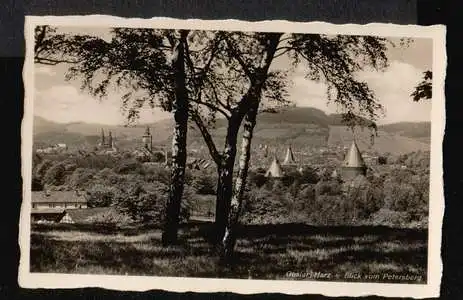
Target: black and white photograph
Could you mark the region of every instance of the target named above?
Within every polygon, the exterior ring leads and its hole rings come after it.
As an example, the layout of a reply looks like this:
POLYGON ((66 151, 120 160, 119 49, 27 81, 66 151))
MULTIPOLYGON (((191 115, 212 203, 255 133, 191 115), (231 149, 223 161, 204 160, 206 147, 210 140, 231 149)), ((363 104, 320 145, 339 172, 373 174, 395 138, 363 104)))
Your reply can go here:
POLYGON ((444 132, 445 26, 408 26, 388 24, 346 25, 276 21, 255 22, 161 19, 129 19, 104 16, 28 17, 25 24, 26 60, 24 65, 25 111, 22 128, 24 189, 20 229, 21 262, 18 279, 22 287, 43 288, 92 286, 124 290, 163 289, 173 291, 229 291, 239 293, 279 292, 288 294, 317 293, 336 296, 376 295, 389 296, 429 297, 438 295, 441 275, 440 240, 444 205, 442 175, 442 141, 444 132))

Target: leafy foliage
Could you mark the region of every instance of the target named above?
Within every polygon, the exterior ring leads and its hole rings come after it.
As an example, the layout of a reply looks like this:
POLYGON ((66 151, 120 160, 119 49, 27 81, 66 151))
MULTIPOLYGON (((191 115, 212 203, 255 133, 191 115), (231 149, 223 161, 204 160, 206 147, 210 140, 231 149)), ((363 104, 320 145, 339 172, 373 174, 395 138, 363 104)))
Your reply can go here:
MULTIPOLYGON (((161 183, 148 186, 136 182, 134 183, 130 183, 122 189, 120 193, 117 193, 114 200, 115 206, 121 212, 130 216, 134 221, 146 224, 161 225, 164 218, 165 203, 168 195, 169 187, 161 183)), ((184 192, 180 214, 181 221, 186 221, 189 217, 189 207, 188 202, 189 192, 184 192)))
POLYGON ((430 71, 425 71, 423 74, 423 81, 422 81, 417 85, 415 89, 411 95, 413 99, 413 101, 417 102, 423 100, 428 100, 432 98, 432 72, 430 71))
POLYGON ((45 174, 43 178, 44 185, 45 184, 49 185, 58 186, 63 185, 65 181, 65 167, 63 163, 57 163, 48 169, 45 174))
POLYGON ((100 184, 95 184, 97 185, 93 185, 86 190, 87 194, 88 206, 91 207, 107 207, 113 204, 115 196, 117 193, 117 189, 114 187, 104 185, 100 184))

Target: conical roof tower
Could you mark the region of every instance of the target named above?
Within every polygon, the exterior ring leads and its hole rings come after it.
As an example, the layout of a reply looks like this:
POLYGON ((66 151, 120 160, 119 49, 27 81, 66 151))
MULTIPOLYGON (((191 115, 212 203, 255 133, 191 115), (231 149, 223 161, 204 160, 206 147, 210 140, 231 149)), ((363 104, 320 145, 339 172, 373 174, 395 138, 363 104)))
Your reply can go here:
POLYGON ((294 158, 294 156, 290 145, 287 150, 286 155, 284 160, 283 165, 288 165, 295 164, 296 162, 294 158))
POLYGON ((283 177, 283 172, 280 164, 277 158, 275 156, 270 166, 265 175, 267 177, 279 178, 283 177))
POLYGON ((366 166, 360 151, 355 141, 353 141, 343 163, 343 167, 361 168, 366 167, 366 166))
POLYGON ((342 178, 345 180, 351 180, 355 178, 360 175, 366 175, 366 166, 359 149, 354 139, 342 165, 342 178))

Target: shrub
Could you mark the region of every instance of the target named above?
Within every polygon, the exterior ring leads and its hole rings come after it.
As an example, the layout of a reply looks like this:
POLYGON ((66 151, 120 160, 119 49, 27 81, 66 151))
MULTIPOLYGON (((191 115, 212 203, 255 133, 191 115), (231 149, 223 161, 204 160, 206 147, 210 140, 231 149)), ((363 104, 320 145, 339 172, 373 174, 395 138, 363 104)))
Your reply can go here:
POLYGON ((96 184, 91 186, 90 188, 86 190, 87 194, 88 206, 91 207, 108 207, 113 203, 115 196, 117 192, 117 188, 100 184, 96 184))
MULTIPOLYGON (((136 182, 131 184, 123 190, 116 194, 114 202, 117 209, 121 212, 126 214, 131 217, 135 222, 146 223, 159 226, 161 225, 165 214, 165 205, 168 197, 169 187, 159 182, 155 184, 145 185, 136 182)), ((191 197, 189 190, 189 188, 186 188, 182 199, 182 204, 180 214, 180 220, 183 222, 189 219, 190 213, 189 197, 191 197)))
POLYGON ((43 178, 48 169, 52 167, 53 165, 52 161, 48 159, 43 159, 37 166, 35 172, 37 177, 39 178, 43 178))
POLYGON ((352 209, 352 217, 355 219, 366 219, 370 217, 370 215, 374 213, 383 207, 384 202, 383 200, 382 185, 376 185, 380 182, 366 180, 364 177, 360 176, 353 181, 347 188, 346 195, 346 201, 349 201, 352 205, 348 209, 352 209))
POLYGON ((77 166, 77 167, 84 168, 96 169, 100 170, 106 168, 114 168, 117 164, 119 159, 110 155, 91 155, 89 156, 79 156, 75 158, 75 162, 77 166))
POLYGON ((254 186, 258 188, 262 187, 267 181, 267 179, 263 173, 256 172, 250 172, 248 176, 248 181, 250 186, 254 186))
POLYGON ((59 186, 65 183, 65 173, 66 173, 65 169, 64 164, 60 163, 57 163, 51 167, 46 171, 44 176, 43 179, 43 183, 48 185, 52 185, 59 186))
POLYGON ((78 168, 74 170, 74 171, 67 179, 67 185, 72 188, 84 188, 90 184, 92 183, 92 178, 93 180, 95 172, 93 169, 79 168, 78 168))
POLYGON ((110 209, 109 211, 100 213, 93 216, 89 217, 86 221, 90 223, 103 224, 111 224, 124 225, 129 224, 133 222, 133 219, 129 216, 125 214, 121 213, 114 209, 110 209))
POLYGON ((333 180, 329 179, 331 180, 323 180, 318 182, 315 186, 315 192, 317 197, 321 195, 332 195, 330 196, 340 195, 342 192, 342 187, 338 181, 337 180, 333 180))
POLYGON ((249 194, 249 199, 246 201, 242 211, 242 221, 245 223, 261 224, 264 223, 275 223, 282 216, 288 216, 288 208, 281 200, 281 196, 263 187, 264 188, 256 189, 252 190, 249 194))
POLYGON ((165 162, 165 154, 163 152, 157 151, 153 153, 152 161, 155 162, 156 162, 160 163, 165 162))
POLYGON ((378 225, 387 226, 401 226, 401 227, 409 223, 410 221, 410 217, 408 213, 406 212, 400 212, 392 210, 386 208, 382 208, 384 209, 381 209, 371 216, 370 221, 372 225, 380 226, 378 225))
POLYGON ((39 177, 33 176, 32 179, 32 183, 31 190, 34 191, 42 191, 43 189, 43 185, 39 177))
POLYGON ((204 172, 200 172, 193 177, 192 185, 196 192, 197 193, 201 195, 212 195, 216 193, 217 178, 213 176, 209 175, 204 172))
POLYGON ((385 165, 389 162, 388 161, 386 156, 379 156, 377 160, 378 164, 381 165, 385 165))
POLYGON ((317 196, 312 207, 311 211, 309 211, 308 222, 314 225, 327 225, 331 226, 336 225, 344 225, 349 223, 352 219, 351 211, 349 208, 350 205, 342 195, 322 194, 317 196))
POLYGON ((148 182, 160 182, 166 185, 170 185, 170 171, 163 166, 163 165, 158 164, 154 164, 146 165, 146 164, 142 166, 142 172, 144 176, 145 181, 148 182))
POLYGON ((304 168, 300 174, 300 176, 299 176, 301 184, 313 184, 317 183, 320 179, 317 173, 314 169, 309 167, 310 168, 304 168))
POLYGON ((142 169, 141 165, 138 161, 134 160, 125 160, 120 162, 114 167, 114 171, 118 174, 120 174, 141 173, 142 169))

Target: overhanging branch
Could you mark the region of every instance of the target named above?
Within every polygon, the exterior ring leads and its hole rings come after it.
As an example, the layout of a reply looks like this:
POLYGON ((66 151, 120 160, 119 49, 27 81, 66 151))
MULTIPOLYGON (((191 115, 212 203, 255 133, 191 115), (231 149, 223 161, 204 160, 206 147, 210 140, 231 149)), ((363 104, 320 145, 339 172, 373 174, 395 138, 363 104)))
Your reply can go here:
POLYGON ((217 150, 217 149, 211 135, 210 134, 207 128, 204 124, 200 116, 194 111, 189 110, 191 111, 190 112, 191 117, 197 126, 201 133, 205 141, 211 155, 211 156, 216 164, 220 164, 221 158, 221 156, 217 150))

